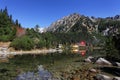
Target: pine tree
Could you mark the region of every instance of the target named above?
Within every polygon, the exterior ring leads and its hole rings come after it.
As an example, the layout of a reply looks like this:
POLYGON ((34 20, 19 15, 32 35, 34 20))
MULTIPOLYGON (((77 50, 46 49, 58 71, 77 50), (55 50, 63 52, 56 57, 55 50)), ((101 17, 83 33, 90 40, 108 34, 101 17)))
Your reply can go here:
POLYGON ((120 58, 120 56, 117 49, 115 47, 115 43, 113 42, 113 38, 112 37, 108 37, 106 40, 105 51, 106 49, 106 57, 111 60, 119 60, 120 58))
POLYGON ((7 6, 3 11, 1 8, 0 13, 0 41, 7 41, 12 40, 12 37, 16 35, 15 34, 13 35, 15 28, 13 27, 14 23, 13 25, 12 14, 10 17, 8 14, 7 6))

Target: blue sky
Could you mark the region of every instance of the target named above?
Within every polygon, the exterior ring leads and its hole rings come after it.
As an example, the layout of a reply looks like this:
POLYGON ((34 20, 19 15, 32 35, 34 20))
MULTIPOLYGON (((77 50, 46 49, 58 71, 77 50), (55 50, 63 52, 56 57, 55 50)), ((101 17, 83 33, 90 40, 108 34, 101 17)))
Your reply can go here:
POLYGON ((12 14, 14 20, 17 19, 18 19, 22 26, 25 27, 33 27, 37 24, 41 27, 46 27, 50 25, 53 22, 63 17, 73 13, 78 13, 87 16, 104 17, 111 16, 115 16, 116 14, 120 14, 120 0, 0 0, 0 9, 4 9, 6 5, 7 6, 9 14, 12 14))

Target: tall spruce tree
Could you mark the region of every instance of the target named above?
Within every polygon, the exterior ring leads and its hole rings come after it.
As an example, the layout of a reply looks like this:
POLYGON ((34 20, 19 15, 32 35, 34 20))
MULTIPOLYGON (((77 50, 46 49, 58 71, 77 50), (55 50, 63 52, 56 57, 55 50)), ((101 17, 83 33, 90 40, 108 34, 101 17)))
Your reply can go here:
POLYGON ((13 39, 13 36, 15 36, 15 32, 16 32, 14 27, 12 26, 14 25, 11 19, 13 18, 9 16, 8 13, 7 6, 3 11, 1 8, 0 13, 0 41, 9 41, 13 39))

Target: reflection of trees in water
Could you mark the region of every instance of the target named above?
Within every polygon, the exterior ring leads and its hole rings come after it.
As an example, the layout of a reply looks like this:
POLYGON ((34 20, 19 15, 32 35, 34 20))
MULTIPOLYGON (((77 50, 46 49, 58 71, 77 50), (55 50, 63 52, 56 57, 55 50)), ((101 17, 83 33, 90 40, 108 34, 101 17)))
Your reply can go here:
POLYGON ((74 49, 73 48, 71 52, 75 54, 79 54, 83 56, 88 56, 93 55, 91 56, 97 55, 98 56, 99 55, 100 56, 105 54, 105 50, 101 49, 95 49, 91 47, 88 48, 84 49, 86 48, 82 49, 78 49, 80 48, 74 49))

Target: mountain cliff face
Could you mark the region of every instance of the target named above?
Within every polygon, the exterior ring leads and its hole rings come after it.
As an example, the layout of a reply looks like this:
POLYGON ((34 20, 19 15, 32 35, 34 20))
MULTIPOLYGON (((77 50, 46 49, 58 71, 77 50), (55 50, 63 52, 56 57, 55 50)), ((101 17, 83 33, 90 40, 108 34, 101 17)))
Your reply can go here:
POLYGON ((49 31, 56 32, 60 32, 58 31, 63 32, 68 32, 71 27, 79 20, 81 16, 78 14, 74 13, 74 14, 64 17, 63 18, 58 20, 50 25, 47 30, 49 31))
POLYGON ((101 32, 103 32, 107 29, 111 30, 113 32, 115 28, 119 33, 120 31, 120 15, 117 15, 113 17, 100 18, 90 17, 86 17, 86 16, 75 13, 70 15, 69 15, 62 18, 52 23, 46 30, 46 31, 51 32, 65 33, 70 32, 87 32, 91 34, 93 32, 98 32, 96 33, 101 32))
POLYGON ((75 13, 73 14, 72 14, 68 16, 66 16, 61 19, 57 20, 57 21, 52 23, 47 29, 47 31, 54 32, 65 32, 63 33, 71 32, 75 32, 88 31, 89 32, 97 30, 96 29, 95 24, 93 24, 97 21, 93 18, 85 17, 84 15, 80 15, 80 14, 75 13))

